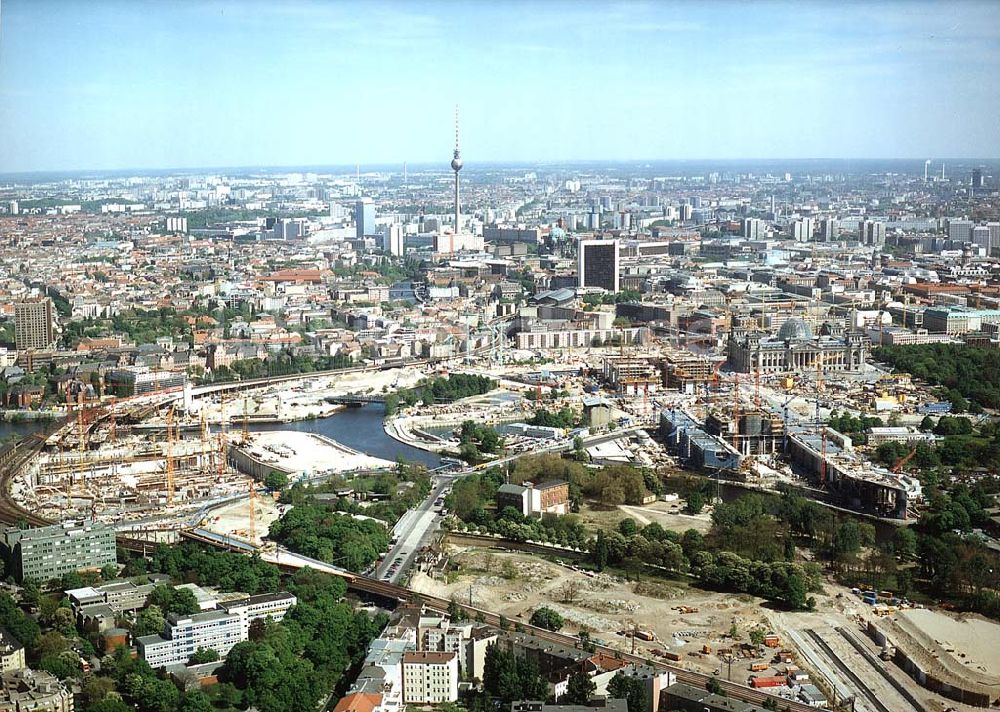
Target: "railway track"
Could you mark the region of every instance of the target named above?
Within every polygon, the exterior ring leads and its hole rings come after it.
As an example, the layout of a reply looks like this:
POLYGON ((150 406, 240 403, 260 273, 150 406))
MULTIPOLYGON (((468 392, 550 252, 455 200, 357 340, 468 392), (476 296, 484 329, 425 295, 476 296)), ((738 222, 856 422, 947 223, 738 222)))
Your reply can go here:
MULTIPOLYGON (((46 439, 30 436, 14 442, 0 450, 0 523, 11 526, 24 522, 33 527, 51 526, 54 522, 38 515, 22 507, 13 501, 10 496, 11 481, 16 474, 41 452, 46 439)), ((117 534, 116 539, 118 545, 127 550, 144 554, 148 553, 155 545, 143 540, 117 534)))
MULTIPOLYGON (((798 702, 779 698, 741 684, 730 682, 715 676, 688 670, 652 660, 652 667, 672 673, 677 681, 704 689, 710 680, 716 680, 727 695, 736 699, 760 705, 769 700, 778 699, 781 709, 790 712, 814 712, 814 708, 798 702)), ((436 611, 447 613, 451 601, 417 592, 401 586, 350 572, 345 571, 337 575, 345 579, 349 590, 403 603, 420 603, 436 611)), ((570 648, 580 645, 578 637, 534 627, 528 624, 519 623, 525 630, 538 638, 570 648)), ((193 531, 184 531, 184 538, 212 546, 246 554, 244 549, 202 536, 193 531)), ((597 651, 639 665, 647 665, 648 659, 641 656, 629 654, 607 646, 596 645, 597 651)), ((486 623, 499 627, 501 616, 493 612, 462 604, 458 605, 473 619, 481 614, 486 623)), ((282 564, 281 568, 293 572, 296 567, 282 564)))
POLYGON ((855 671, 848 667, 821 636, 814 630, 810 629, 805 632, 822 651, 830 662, 854 684, 856 691, 864 697, 866 703, 881 712, 893 712, 881 701, 876 693, 859 677, 855 671))
POLYGON ((875 668, 884 679, 906 700, 919 712, 929 712, 927 706, 919 701, 909 690, 886 670, 885 664, 860 642, 854 634, 843 627, 838 626, 834 630, 845 639, 871 666, 875 668))

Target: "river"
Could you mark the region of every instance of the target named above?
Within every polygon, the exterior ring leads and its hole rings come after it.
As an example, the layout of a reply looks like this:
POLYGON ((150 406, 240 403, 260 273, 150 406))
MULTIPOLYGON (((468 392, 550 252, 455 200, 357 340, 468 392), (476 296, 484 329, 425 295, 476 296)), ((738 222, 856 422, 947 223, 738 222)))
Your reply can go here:
POLYGON ((250 430, 294 430, 320 434, 358 451, 391 461, 401 457, 408 461, 421 463, 433 468, 441 463, 438 455, 402 443, 392 438, 385 433, 382 422, 384 417, 384 404, 369 404, 361 407, 349 407, 329 417, 288 423, 260 424, 251 425, 250 430))
MULTIPOLYGON (((433 468, 441 463, 438 455, 402 443, 392 438, 385 433, 382 423, 384 416, 384 404, 371 404, 357 408, 346 408, 327 418, 286 423, 264 424, 251 424, 250 430, 295 430, 320 434, 358 451, 391 461, 401 457, 408 461, 421 463, 433 468)), ((49 421, 33 422, 0 422, 0 442, 9 436, 21 437, 44 429, 49 421)))

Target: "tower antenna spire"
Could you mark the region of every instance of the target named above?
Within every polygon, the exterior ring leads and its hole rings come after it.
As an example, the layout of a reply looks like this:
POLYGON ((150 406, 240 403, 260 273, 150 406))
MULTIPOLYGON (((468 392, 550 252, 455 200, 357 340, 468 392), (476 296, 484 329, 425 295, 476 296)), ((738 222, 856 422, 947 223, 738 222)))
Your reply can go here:
POLYGON ((459 139, 459 127, 458 106, 456 103, 455 112, 455 147, 453 157, 450 166, 454 173, 454 232, 456 236, 459 234, 460 226, 460 204, 459 181, 459 172, 463 166, 463 163, 460 156, 459 139))

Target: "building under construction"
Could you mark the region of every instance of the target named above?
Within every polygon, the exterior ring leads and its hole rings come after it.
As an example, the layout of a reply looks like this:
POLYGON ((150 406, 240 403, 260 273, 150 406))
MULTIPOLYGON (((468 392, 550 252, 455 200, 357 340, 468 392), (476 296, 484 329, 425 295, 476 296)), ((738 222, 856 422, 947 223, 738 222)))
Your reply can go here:
POLYGON ((668 448, 674 450, 681 461, 687 466, 698 469, 739 471, 743 458, 739 451, 719 436, 709 434, 692 416, 682 409, 668 409, 660 413, 660 432, 668 448))
POLYGON ((621 395, 634 396, 654 393, 659 390, 662 385, 662 374, 650 359, 622 357, 608 357, 603 360, 603 375, 606 382, 610 385, 621 395))
POLYGON ((666 387, 681 390, 691 389, 714 381, 716 372, 721 360, 699 356, 683 351, 669 351, 661 362, 666 387))
POLYGON ((784 446, 785 429, 783 419, 776 414, 757 409, 744 412, 737 411, 727 415, 713 410, 706 416, 704 429, 707 434, 717 436, 730 443, 743 456, 780 453, 784 446))
POLYGON ((912 504, 923 499, 921 485, 916 478, 895 473, 873 465, 855 456, 849 440, 826 428, 823 433, 807 432, 790 433, 787 439, 787 453, 796 470, 813 479, 840 498, 840 503, 850 509, 886 518, 905 519, 912 504))
POLYGON ((165 518, 197 507, 206 499, 247 491, 247 478, 231 466, 232 438, 222 429, 212 434, 203 417, 200 428, 185 432, 180 429, 174 406, 165 406, 162 426, 157 429, 132 432, 132 425, 148 414, 135 412, 125 404, 79 398, 72 404, 65 425, 47 438, 44 449, 12 482, 12 494, 23 506, 47 518, 60 519, 86 517, 124 523, 153 516, 165 518))

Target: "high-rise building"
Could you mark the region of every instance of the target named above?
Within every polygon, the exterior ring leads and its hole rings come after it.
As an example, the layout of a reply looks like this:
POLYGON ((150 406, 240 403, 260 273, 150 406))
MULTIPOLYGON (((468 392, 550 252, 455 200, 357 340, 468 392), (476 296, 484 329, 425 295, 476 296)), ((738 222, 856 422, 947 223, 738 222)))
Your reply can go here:
POLYGON ((458 698, 458 655, 453 652, 440 652, 414 651, 404 653, 402 658, 403 668, 403 689, 404 701, 408 704, 436 704, 444 702, 455 702, 458 698))
POLYGON ((114 530, 96 521, 68 521, 63 523, 32 529, 9 528, 4 531, 2 542, 5 551, 13 565, 16 578, 20 581, 28 579, 47 581, 71 572, 100 569, 106 565, 117 564, 115 534, 114 530))
POLYGON ((810 218, 806 218, 792 222, 789 231, 793 240, 797 242, 808 242, 813 240, 814 220, 810 218))
POLYGON ((984 181, 983 170, 980 168, 974 168, 972 171, 971 183, 971 187, 975 189, 984 187, 984 181))
POLYGON ((995 250, 1000 249, 1000 222, 988 222, 987 227, 989 231, 989 245, 990 255, 995 250))
POLYGON ((823 242, 831 242, 835 240, 837 236, 837 225, 835 220, 831 218, 828 218, 821 221, 820 226, 820 236, 823 242))
POLYGON ((394 256, 402 256, 404 251, 404 240, 402 226, 397 223, 390 223, 383 226, 382 241, 382 247, 383 251, 394 256))
POLYGON ((886 238, 886 228, 884 223, 869 220, 859 221, 859 242, 866 245, 877 246, 884 246, 886 238))
POLYGON ((597 287, 612 292, 619 292, 619 242, 615 240, 580 240, 578 254, 578 286, 583 287, 597 287))
POLYGON ((369 198, 363 198, 355 202, 355 213, 356 235, 357 239, 362 239, 367 236, 375 234, 375 207, 373 201, 369 198))
POLYGON ((19 215, 19 204, 17 200, 13 200, 8 202, 8 213, 11 215, 19 215))
POLYGON ((763 223, 760 219, 754 218, 745 218, 742 222, 742 237, 753 240, 759 239, 763 230, 763 223))
POLYGON ((48 349, 53 345, 55 340, 54 329, 54 311, 52 299, 45 297, 39 297, 24 300, 15 303, 15 345, 19 350, 48 349))
POLYGON ((269 594, 263 594, 224 603, 217 609, 186 615, 173 613, 168 618, 161 634, 142 636, 136 639, 136 645, 139 656, 154 668, 177 664, 186 664, 192 655, 200 648, 211 649, 223 657, 238 643, 248 639, 250 626, 255 620, 271 619, 275 621, 281 621, 285 614, 297 601, 295 596, 286 591, 269 594))
POLYGON ((680 219, 683 221, 691 221, 693 213, 693 209, 690 204, 684 203, 679 208, 680 219))
POLYGON ((971 242, 976 245, 985 249, 986 253, 989 254, 991 248, 990 241, 990 230, 988 226, 984 225, 980 225, 978 226, 974 226, 971 232, 971 242))
POLYGON ((957 219, 947 221, 948 239, 956 243, 964 243, 971 242, 972 238, 972 229, 974 224, 971 220, 957 219))

